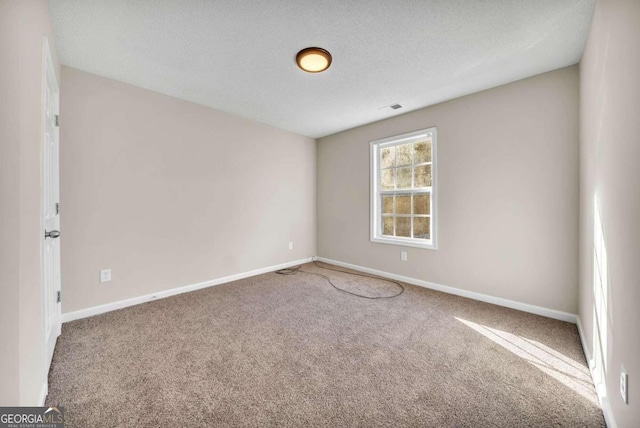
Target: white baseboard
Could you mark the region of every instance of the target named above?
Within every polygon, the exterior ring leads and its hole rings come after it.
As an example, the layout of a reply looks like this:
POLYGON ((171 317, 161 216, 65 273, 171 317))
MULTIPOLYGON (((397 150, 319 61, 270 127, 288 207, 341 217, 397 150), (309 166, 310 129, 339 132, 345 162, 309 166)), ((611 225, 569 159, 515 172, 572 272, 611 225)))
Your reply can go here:
POLYGON ((262 274, 312 261, 312 257, 254 270, 207 281, 166 290, 155 293, 92 307, 62 314, 62 321, 63 323, 96 315, 132 306, 143 303, 176 295, 226 283, 262 274))
POLYGON ((414 285, 464 297, 489 303, 514 309, 568 322, 576 324, 577 319, 577 315, 569 313, 546 308, 493 296, 461 289, 404 276, 346 263, 320 257, 317 257, 316 260, 327 263, 359 271, 392 279, 414 285))
MULTIPOLYGON (((602 411, 608 428, 617 428, 610 404, 608 398, 603 394, 602 394, 600 389, 596 386, 595 388, 602 411)), ((583 327, 580 317, 578 315, 577 320, 577 326, 582 346, 590 371, 594 385, 596 385, 596 379, 594 369, 594 364, 592 356, 587 344, 583 327)))

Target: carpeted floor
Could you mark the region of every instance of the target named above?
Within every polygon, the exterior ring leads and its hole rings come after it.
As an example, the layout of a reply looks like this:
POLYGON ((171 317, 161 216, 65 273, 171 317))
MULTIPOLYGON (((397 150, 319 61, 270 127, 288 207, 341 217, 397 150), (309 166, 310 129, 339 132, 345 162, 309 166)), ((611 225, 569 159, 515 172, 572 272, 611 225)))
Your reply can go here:
MULTIPOLYGON (((604 419, 597 402, 575 325, 412 286, 394 300, 368 300, 338 292, 321 278, 300 273, 289 277, 271 273, 64 324, 49 376, 50 388, 46 403, 64 405, 68 427, 276 427, 605 427, 604 419)), ((319 269, 311 263, 302 269, 326 274, 339 286, 368 295, 392 294, 398 290, 394 284, 319 269)))

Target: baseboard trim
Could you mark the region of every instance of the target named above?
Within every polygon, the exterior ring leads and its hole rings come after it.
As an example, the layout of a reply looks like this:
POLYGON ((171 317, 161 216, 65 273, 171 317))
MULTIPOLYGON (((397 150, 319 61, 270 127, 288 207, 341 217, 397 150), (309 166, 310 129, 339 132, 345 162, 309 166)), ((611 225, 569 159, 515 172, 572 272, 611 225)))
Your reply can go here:
POLYGON ((400 275, 338 261, 317 256, 316 260, 327 263, 359 271, 392 279, 414 285, 480 301, 527 312, 575 324, 577 320, 577 315, 569 313, 524 303, 502 298, 452 287, 400 275))
POLYGON ((596 381, 593 358, 587 344, 583 327, 580 317, 578 315, 577 320, 577 327, 584 354, 588 364, 592 379, 593 384, 594 384, 598 399, 600 405, 608 428, 617 428, 611 407, 608 399, 596 385, 596 381))
POLYGON ((176 295, 222 284, 254 276, 293 266, 313 261, 311 257, 303 259, 284 263, 224 277, 198 283, 175 288, 141 296, 92 307, 62 314, 62 322, 64 323, 101 314, 120 309, 176 295))

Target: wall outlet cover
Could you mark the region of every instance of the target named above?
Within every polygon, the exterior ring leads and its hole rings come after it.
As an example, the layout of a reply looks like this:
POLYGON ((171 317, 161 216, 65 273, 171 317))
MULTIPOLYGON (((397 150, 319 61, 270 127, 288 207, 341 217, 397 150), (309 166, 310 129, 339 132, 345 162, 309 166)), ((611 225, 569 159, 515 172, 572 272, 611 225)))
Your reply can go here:
POLYGON ((102 283, 111 281, 111 269, 105 269, 100 271, 100 282, 102 283))
POLYGON ((625 370, 623 366, 621 369, 620 378, 620 392, 622 397, 625 404, 628 404, 628 375, 625 370))

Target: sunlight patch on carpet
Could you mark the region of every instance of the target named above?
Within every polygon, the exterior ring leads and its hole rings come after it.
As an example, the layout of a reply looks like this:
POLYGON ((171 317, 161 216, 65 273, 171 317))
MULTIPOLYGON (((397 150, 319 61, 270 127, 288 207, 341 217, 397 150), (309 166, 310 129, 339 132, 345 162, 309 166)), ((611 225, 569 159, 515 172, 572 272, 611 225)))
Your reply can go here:
POLYGON ((574 391, 597 407, 598 403, 592 384, 588 368, 545 345, 537 341, 521 337, 514 334, 455 317, 455 319, 498 344, 514 354, 524 359, 529 363, 574 391))

